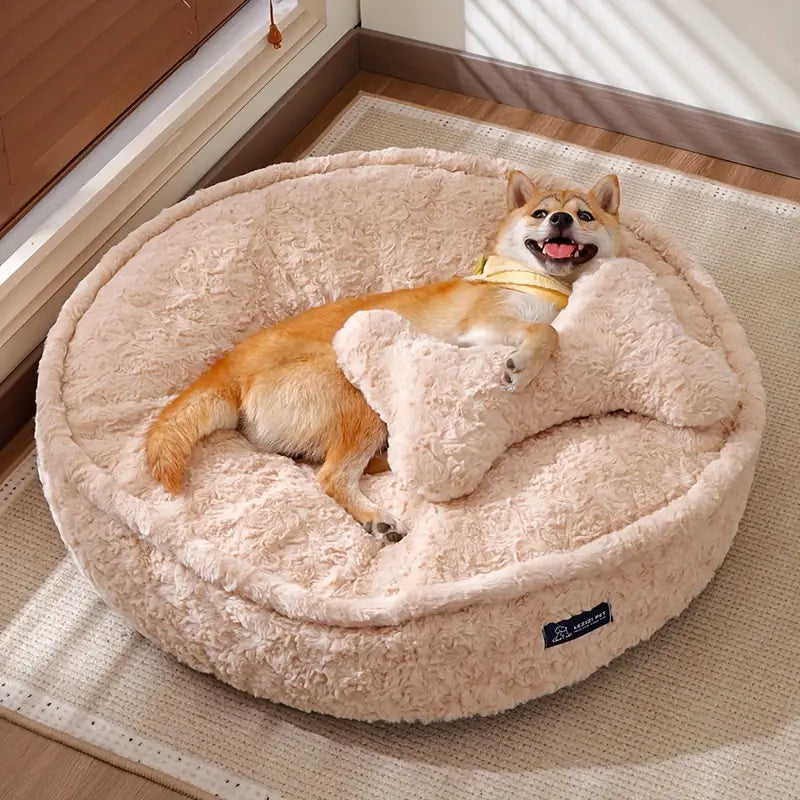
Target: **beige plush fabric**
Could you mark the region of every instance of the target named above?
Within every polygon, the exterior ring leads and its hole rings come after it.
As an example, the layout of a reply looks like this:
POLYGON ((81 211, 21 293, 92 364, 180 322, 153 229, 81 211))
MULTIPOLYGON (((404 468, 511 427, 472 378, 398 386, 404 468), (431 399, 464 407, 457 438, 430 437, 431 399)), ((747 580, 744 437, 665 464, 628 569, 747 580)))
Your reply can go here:
POLYGON ((682 429, 634 414, 608 414, 560 424, 509 449, 469 498, 433 505, 389 475, 365 479, 365 491, 406 522, 411 532, 403 542, 383 549, 317 488, 313 471, 279 456, 255 453, 237 433, 219 432, 195 452, 184 495, 171 500, 146 476, 141 451, 143 431, 163 404, 234 341, 277 318, 336 296, 412 284, 465 271, 484 247, 503 210, 505 162, 425 150, 344 154, 272 167, 205 190, 149 222, 112 250, 69 300, 50 335, 40 369, 36 439, 44 488, 62 537, 103 597, 140 631, 187 663, 248 691, 305 709, 364 719, 440 719, 500 710, 582 678, 675 616, 704 587, 728 549, 746 501, 763 424, 764 402, 758 368, 742 332, 711 280, 682 249, 636 215, 625 214, 625 254, 649 266, 686 332, 727 362, 741 388, 739 410, 724 424, 682 429), (604 602, 610 602, 615 622, 565 645, 544 650, 542 626, 604 602))
POLYGON ((460 348, 418 333, 407 321, 391 311, 369 311, 356 313, 337 334, 334 341, 341 367, 387 424, 391 446, 388 462, 405 487, 435 502, 455 499, 476 489, 490 467, 510 445, 569 420, 624 411, 678 426, 708 427, 734 414, 739 398, 739 384, 723 355, 686 334, 677 318, 668 292, 659 287, 656 276, 645 266, 629 259, 614 259, 578 279, 567 307, 553 322, 560 335, 558 352, 526 391, 509 395, 502 384, 502 366, 513 348, 460 348))

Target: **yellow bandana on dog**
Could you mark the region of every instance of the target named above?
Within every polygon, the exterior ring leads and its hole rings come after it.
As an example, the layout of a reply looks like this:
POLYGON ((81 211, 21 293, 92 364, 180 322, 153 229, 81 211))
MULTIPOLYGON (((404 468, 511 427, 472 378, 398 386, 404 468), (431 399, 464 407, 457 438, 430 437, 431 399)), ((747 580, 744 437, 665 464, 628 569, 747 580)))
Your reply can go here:
POLYGON ((531 271, 521 261, 497 255, 481 256, 476 266, 474 274, 466 278, 466 280, 496 285, 500 287, 542 297, 561 311, 566 307, 571 291, 569 286, 547 275, 531 271))

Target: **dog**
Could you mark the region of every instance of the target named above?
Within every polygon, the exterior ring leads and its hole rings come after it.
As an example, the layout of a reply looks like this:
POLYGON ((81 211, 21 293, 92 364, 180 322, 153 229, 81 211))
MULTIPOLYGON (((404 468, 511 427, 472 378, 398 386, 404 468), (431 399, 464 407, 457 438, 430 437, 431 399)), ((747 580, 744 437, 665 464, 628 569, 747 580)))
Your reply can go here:
POLYGON ((180 491, 186 463, 199 440, 219 429, 240 429, 256 448, 322 464, 317 477, 322 488, 370 533, 383 542, 397 542, 405 535, 401 524, 370 501, 358 488, 362 474, 386 471, 387 428, 339 368, 331 341, 351 315, 362 310, 389 309, 404 317, 421 332, 460 346, 500 344, 514 347, 504 366, 504 384, 509 391, 521 391, 534 379, 557 347, 558 336, 551 323, 567 302, 573 281, 590 265, 618 254, 620 245, 619 182, 615 175, 606 175, 587 192, 542 190, 524 173, 514 170, 509 173, 506 192, 508 211, 496 235, 492 254, 483 259, 474 275, 419 287, 344 299, 313 308, 249 336, 221 358, 162 410, 146 435, 145 456, 151 474, 170 494, 180 491))

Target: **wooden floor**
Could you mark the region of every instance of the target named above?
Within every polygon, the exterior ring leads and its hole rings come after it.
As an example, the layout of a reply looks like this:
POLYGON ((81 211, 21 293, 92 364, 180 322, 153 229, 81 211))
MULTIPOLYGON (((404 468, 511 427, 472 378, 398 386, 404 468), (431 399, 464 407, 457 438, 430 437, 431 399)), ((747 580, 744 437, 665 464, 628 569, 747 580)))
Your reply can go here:
POLYGON ((0 800, 185 800, 186 796, 34 733, 0 718, 0 800))
POLYGON ((347 105, 358 92, 362 91, 430 108, 533 133, 619 155, 652 163, 726 183, 740 188, 783 197, 800 203, 800 180, 624 135, 509 106, 365 72, 359 72, 281 154, 278 160, 294 160, 306 149, 347 105))
MULTIPOLYGON (((724 182, 742 188, 783 197, 800 203, 800 180, 787 177, 520 109, 362 72, 354 77, 281 154, 278 160, 294 160, 309 146, 359 91, 363 91, 542 135, 645 161, 724 182)), ((182 795, 0 719, 0 800, 172 800, 182 795)), ((20 459, 32 445, 32 426, 28 426, 0 455, 0 480, 20 459)))

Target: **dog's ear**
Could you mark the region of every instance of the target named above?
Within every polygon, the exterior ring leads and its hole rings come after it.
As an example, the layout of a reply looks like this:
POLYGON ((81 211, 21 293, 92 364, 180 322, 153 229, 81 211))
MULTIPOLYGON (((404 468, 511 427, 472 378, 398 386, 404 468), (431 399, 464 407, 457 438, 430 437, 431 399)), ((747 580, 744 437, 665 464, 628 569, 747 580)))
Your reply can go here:
POLYGON ((527 204, 535 193, 535 186, 532 180, 522 172, 518 170, 511 170, 508 176, 507 185, 507 199, 508 209, 512 211, 521 207, 527 204))
POLYGON ((610 214, 617 214, 620 202, 620 187, 618 177, 614 174, 609 174, 599 180, 592 188, 589 193, 594 199, 602 210, 610 214))

